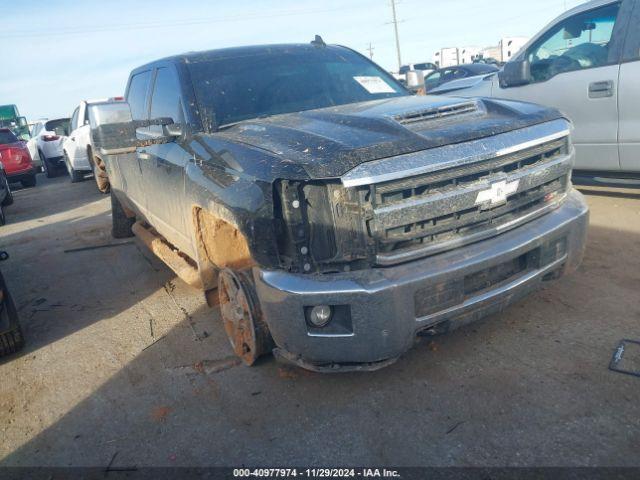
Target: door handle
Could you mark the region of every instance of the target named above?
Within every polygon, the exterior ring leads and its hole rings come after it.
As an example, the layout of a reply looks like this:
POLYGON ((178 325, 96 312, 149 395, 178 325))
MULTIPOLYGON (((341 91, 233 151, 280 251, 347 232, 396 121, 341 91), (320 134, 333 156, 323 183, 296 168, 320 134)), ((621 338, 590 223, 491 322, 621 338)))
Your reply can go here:
POLYGON ((589 84, 589 98, 599 98, 612 97, 614 93, 614 83, 611 79, 607 81, 602 81, 594 82, 589 84))
POLYGON ((150 160, 151 158, 150 153, 149 155, 146 151, 142 151, 138 153, 138 157, 143 160, 150 160))

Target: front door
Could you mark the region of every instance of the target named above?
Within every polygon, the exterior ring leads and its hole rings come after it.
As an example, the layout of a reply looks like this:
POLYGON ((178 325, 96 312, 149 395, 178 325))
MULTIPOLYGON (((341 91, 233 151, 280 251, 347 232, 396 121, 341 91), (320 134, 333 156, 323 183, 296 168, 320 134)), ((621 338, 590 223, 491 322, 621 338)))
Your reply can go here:
MULTIPOLYGON (((163 236, 180 249, 187 252, 191 251, 191 240, 186 234, 188 225, 183 202, 185 181, 184 174, 186 165, 191 157, 181 146, 180 137, 173 142, 152 145, 138 150, 138 156, 145 180, 147 193, 145 201, 148 214, 152 219, 154 226, 163 236)), ((171 118, 177 124, 184 126, 184 115, 181 101, 180 86, 177 74, 173 66, 169 64, 157 69, 151 97, 150 119, 171 118)), ((150 138, 164 136, 163 126, 150 126, 150 138)))
POLYGON ((616 36, 624 34, 616 29, 620 3, 614 3, 577 14, 559 22, 542 35, 525 53, 531 65, 531 83, 523 86, 504 88, 499 87, 494 92, 494 97, 522 100, 554 107, 567 115, 574 124, 573 140, 576 150, 576 170, 601 170, 616 171, 620 169, 618 150, 618 103, 619 97, 618 80, 620 68, 619 61, 620 52, 616 46, 616 36))
MULTIPOLYGON (((136 153, 117 155, 117 165, 122 181, 122 188, 125 190, 127 199, 134 204, 133 207, 141 214, 146 216, 145 207, 145 193, 143 173, 136 153)), ((150 85, 152 70, 147 70, 136 74, 131 78, 127 93, 127 101, 130 107, 132 120, 148 120, 148 96, 150 85)), ((137 133, 139 138, 145 138, 147 133, 145 129, 141 129, 142 131, 137 133)))

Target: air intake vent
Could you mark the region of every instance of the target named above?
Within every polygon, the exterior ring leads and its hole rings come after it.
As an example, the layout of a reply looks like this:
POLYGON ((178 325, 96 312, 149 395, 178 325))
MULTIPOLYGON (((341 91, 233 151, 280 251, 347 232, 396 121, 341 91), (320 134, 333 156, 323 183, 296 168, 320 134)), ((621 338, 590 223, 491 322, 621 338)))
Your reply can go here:
POLYGON ((459 103, 461 104, 450 105, 411 112, 404 114, 395 116, 394 119, 401 124, 406 125, 427 121, 439 119, 452 116, 474 113, 478 110, 478 105, 474 102, 459 103))

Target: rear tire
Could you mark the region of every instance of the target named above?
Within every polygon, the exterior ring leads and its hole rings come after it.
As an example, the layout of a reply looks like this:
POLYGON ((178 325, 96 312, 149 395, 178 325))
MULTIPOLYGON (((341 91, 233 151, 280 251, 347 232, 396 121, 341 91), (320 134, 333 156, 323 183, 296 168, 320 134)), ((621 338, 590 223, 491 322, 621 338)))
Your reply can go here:
POLYGON ((111 190, 112 224, 112 236, 117 239, 124 238, 128 238, 133 236, 132 227, 135 222, 135 218, 128 218, 120 202, 111 190))
POLYGON ((13 194, 10 188, 8 181, 5 176, 4 183, 5 181, 5 186, 7 193, 4 199, 1 204, 3 206, 9 206, 13 204, 14 202, 13 194))
POLYGON ((6 223, 6 219, 4 211, 2 205, 0 205, 0 226, 4 226, 6 223))
POLYGON ((17 325, 13 330, 0 334, 0 357, 1 357, 15 353, 22 349, 24 346, 24 337, 20 325, 17 325))
POLYGON ((0 287, 4 287, 4 302, 0 306, 0 357, 15 353, 24 347, 24 337, 19 322, 15 305, 11 296, 4 285, 2 280, 0 287))
POLYGON ((44 154, 40 151, 39 154, 40 157, 42 162, 42 167, 45 174, 47 178, 52 178, 56 176, 56 170, 55 166, 51 165, 51 164, 44 154))
POLYGON ((22 186, 26 188, 28 188, 35 187, 37 183, 36 176, 37 175, 33 174, 21 181, 22 186))

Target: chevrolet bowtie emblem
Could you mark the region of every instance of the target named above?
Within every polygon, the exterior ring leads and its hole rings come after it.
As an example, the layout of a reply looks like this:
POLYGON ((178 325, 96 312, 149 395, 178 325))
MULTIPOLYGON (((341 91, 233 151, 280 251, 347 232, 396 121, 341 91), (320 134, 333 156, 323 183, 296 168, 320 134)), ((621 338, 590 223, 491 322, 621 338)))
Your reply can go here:
POLYGON ((504 180, 491 184, 490 188, 479 192, 477 196, 475 204, 478 205, 487 205, 491 207, 506 203, 507 197, 517 192, 519 185, 519 180, 515 180, 511 182, 504 180))

